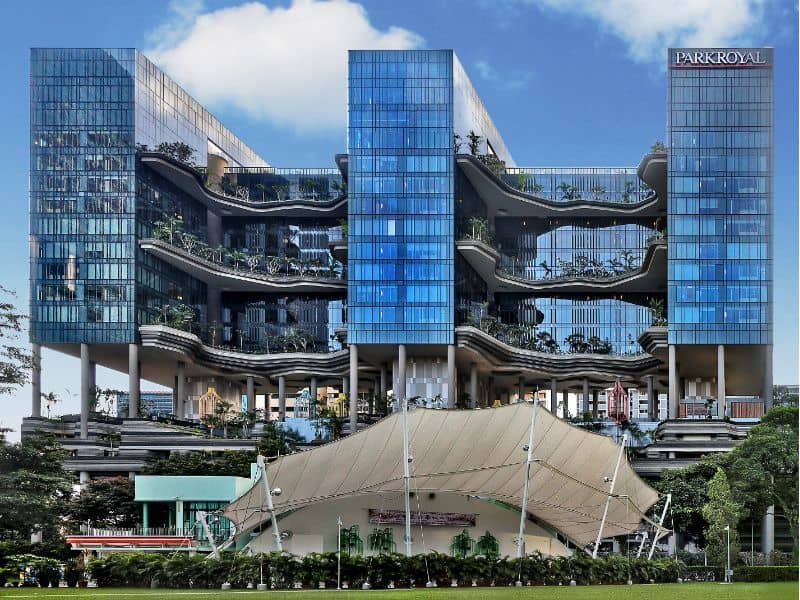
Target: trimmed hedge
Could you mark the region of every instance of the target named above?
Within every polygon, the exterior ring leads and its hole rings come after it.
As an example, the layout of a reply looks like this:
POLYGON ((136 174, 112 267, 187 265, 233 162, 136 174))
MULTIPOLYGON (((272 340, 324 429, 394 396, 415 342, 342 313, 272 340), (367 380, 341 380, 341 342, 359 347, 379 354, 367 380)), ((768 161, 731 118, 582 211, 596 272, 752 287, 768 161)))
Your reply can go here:
MULTIPOLYGON (((579 585, 596 584, 623 584, 630 580, 635 583, 674 582, 685 575, 685 564, 669 559, 650 560, 613 556, 594 560, 582 552, 570 557, 547 557, 536 553, 521 559, 504 558, 492 559, 482 556, 473 556, 462 559, 438 553, 407 557, 396 553, 368 557, 343 555, 341 562, 342 581, 355 588, 367 583, 373 588, 425 586, 429 578, 441 587, 450 585, 455 580, 459 586, 503 586, 512 585, 520 575, 522 583, 536 585, 569 585, 572 579, 579 585)), ((135 552, 113 554, 89 562, 88 570, 100 587, 218 588, 224 583, 229 583, 235 588, 244 588, 249 584, 259 583, 261 566, 263 561, 264 582, 271 587, 287 589, 300 583, 304 588, 335 587, 337 564, 336 553, 310 554, 300 558, 287 553, 275 553, 252 556, 226 552, 216 559, 182 553, 171 556, 148 553, 135 552)))
POLYGON ((798 566, 761 566, 749 567, 748 566, 735 568, 733 580, 745 582, 765 582, 788 581, 798 581, 798 566))

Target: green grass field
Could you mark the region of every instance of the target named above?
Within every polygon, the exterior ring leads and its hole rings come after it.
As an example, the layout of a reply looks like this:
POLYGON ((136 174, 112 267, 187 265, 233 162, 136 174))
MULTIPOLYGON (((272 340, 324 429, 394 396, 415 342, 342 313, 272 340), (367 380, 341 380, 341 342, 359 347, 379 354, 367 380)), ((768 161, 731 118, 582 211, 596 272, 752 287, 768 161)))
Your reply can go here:
POLYGON ((782 583, 737 583, 730 585, 707 583, 619 586, 500 588, 479 588, 352 591, 304 590, 277 592, 261 592, 245 590, 220 591, 206 590, 77 589, 0 589, 0 598, 56 598, 60 597, 109 599, 118 598, 156 598, 163 600, 197 597, 203 599, 229 598, 233 596, 258 596, 270 599, 298 600, 302 598, 348 600, 382 597, 392 600, 404 600, 431 599, 438 600, 467 598, 473 600, 513 599, 528 600, 604 600, 608 599, 641 600, 672 600, 676 598, 683 600, 746 600, 750 599, 767 600, 794 600, 798 598, 798 582, 782 583))

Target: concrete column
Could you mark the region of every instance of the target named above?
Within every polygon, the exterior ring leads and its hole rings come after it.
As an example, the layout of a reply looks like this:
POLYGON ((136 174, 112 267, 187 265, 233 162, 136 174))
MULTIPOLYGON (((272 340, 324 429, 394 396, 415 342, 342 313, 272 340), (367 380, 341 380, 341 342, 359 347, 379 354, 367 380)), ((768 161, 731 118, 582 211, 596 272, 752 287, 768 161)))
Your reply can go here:
POLYGON ((566 417, 569 407, 568 403, 569 395, 569 389, 564 389, 562 392, 562 398, 563 404, 562 413, 562 417, 566 417))
POLYGON ((91 381, 89 353, 89 344, 81 344, 80 349, 81 366, 80 393, 81 404, 80 423, 80 439, 88 439, 88 423, 90 403, 91 385, 91 381))
MULTIPOLYGON (((589 382, 588 378, 584 378, 582 384, 582 409, 583 413, 588 413, 590 409, 590 395, 589 382)), ((591 411, 596 414, 596 407, 591 411)))
POLYGON ((182 536, 183 532, 184 519, 183 512, 184 504, 182 500, 176 500, 176 521, 175 525, 177 534, 182 536))
POLYGON ((349 392, 349 377, 346 376, 342 378, 341 393, 346 394, 350 393, 349 392))
POLYGON ((176 413, 179 418, 187 418, 186 401, 186 388, 185 363, 182 361, 178 361, 177 366, 176 400, 176 413))
POLYGON ((447 347, 447 372, 448 378, 447 389, 448 393, 447 408, 452 409, 456 408, 456 396, 457 392, 456 371, 455 345, 449 344, 447 347))
POLYGON ((316 418, 317 414, 317 410, 318 384, 316 377, 311 377, 310 382, 309 390, 311 398, 310 414, 311 418, 316 418))
POLYGON ((470 366, 470 404, 469 408, 475 408, 478 404, 478 375, 477 364, 473 362, 470 366))
POLYGON ((727 406, 726 401, 725 364, 725 347, 722 343, 717 346, 717 404, 718 416, 723 419, 726 415, 726 410, 727 406))
MULTIPOLYGON (((599 419, 599 391, 595 390, 594 392, 591 392, 592 398, 592 417, 595 421, 599 419)), ((606 408, 606 413, 608 413, 608 405, 606 408)))
POLYGON ((250 412, 255 410, 255 384, 253 375, 248 375, 246 379, 246 410, 250 412))
POLYGON ((137 418, 139 415, 140 393, 140 368, 138 354, 138 346, 135 344, 129 344, 129 362, 128 366, 129 372, 129 418, 137 418))
POLYGON ((286 385, 285 376, 278 376, 278 386, 279 408, 279 421, 284 422, 286 417, 286 385))
POLYGON ((386 396, 387 392, 387 369, 385 364, 382 364, 380 370, 380 381, 379 394, 382 402, 385 401, 386 396))
POLYGON ((494 404, 496 393, 493 376, 489 376, 487 379, 487 402, 486 404, 487 408, 491 408, 494 404))
MULTIPOLYGON (((399 379, 399 373, 398 364, 393 361, 392 364, 392 383, 393 399, 393 403, 396 403, 399 397, 399 387, 398 383, 399 379)), ((399 405, 397 405, 399 409, 399 405)))
MULTIPOLYGON (((90 401, 95 400, 97 396, 96 371, 96 362, 90 360, 89 365, 89 379, 90 401)), ((93 409, 97 410, 96 405, 93 409)))
POLYGON ((763 554, 768 554, 774 550, 775 540, 774 515, 775 509, 774 505, 770 505, 767 509, 762 521, 761 536, 761 550, 763 554))
POLYGON ((554 377, 552 380, 551 378, 550 397, 550 410, 553 415, 558 416, 558 397, 557 381, 554 377))
POLYGON ((406 371, 407 362, 406 347, 403 343, 398 346, 398 394, 398 409, 400 409, 402 401, 406 398, 406 386, 407 388, 406 371))
POLYGON ((31 378, 32 400, 32 409, 31 416, 35 418, 41 417, 41 403, 42 399, 41 384, 41 344, 34 343, 32 346, 32 365, 31 378))
POLYGON ((222 344, 222 331, 221 292, 219 288, 209 285, 207 288, 207 322, 210 327, 216 324, 216 329, 213 333, 209 332, 208 342, 218 346, 222 344))
POLYGON ((84 486, 88 484, 91 480, 91 479, 90 475, 88 471, 80 471, 79 474, 79 482, 81 486, 84 486))
POLYGON ((524 378, 520 377, 518 381, 518 402, 523 402, 525 399, 525 385, 524 378))
POLYGON ((358 372, 358 346, 355 344, 349 344, 349 381, 350 385, 349 390, 349 412, 350 434, 357 432, 358 410, 358 383, 359 379, 358 372))
POLYGON ((654 388, 654 376, 649 374, 646 378, 647 389, 648 407, 649 418, 652 420, 658 420, 658 410, 657 401, 654 388))
POLYGON ((668 403, 668 419, 677 419, 679 416, 679 406, 680 402, 679 391, 679 377, 677 363, 677 350, 675 345, 671 344, 668 349, 669 353, 669 380, 668 403))
POLYGON ((149 508, 147 502, 142 502, 142 525, 144 532, 145 536, 149 527, 149 508))
POLYGON ((769 345, 765 347, 765 362, 763 370, 762 397, 764 404, 764 408, 765 412, 772 408, 773 404, 773 345, 769 345))

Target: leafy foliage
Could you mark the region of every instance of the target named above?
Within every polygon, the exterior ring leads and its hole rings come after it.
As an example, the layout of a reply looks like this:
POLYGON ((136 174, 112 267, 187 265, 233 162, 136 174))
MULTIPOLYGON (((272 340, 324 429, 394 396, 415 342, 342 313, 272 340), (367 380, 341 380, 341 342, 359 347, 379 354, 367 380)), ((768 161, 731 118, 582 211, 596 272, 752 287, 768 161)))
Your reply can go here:
POLYGON ((218 454, 209 455, 201 453, 173 454, 168 458, 155 461, 144 470, 142 474, 151 475, 222 476, 250 477, 250 464, 256 462, 256 453, 248 451, 225 451, 218 454))
POLYGON ((738 553, 739 546, 736 528, 742 513, 741 505, 734 501, 728 480, 724 470, 719 467, 714 476, 708 483, 707 490, 708 500, 702 509, 702 514, 708 524, 705 531, 706 539, 706 551, 713 564, 725 564, 729 538, 731 555, 735 557, 738 553))
POLYGON ((18 311, 12 301, 15 296, 14 292, 5 288, 0 285, 0 395, 7 394, 27 383, 33 364, 33 357, 22 348, 18 346, 20 334, 27 316, 18 311))
POLYGON ((73 501, 68 509, 68 515, 75 525, 91 521, 92 525, 101 528, 132 528, 136 526, 139 520, 139 510, 134 500, 134 484, 130 479, 123 477, 92 480, 73 501))

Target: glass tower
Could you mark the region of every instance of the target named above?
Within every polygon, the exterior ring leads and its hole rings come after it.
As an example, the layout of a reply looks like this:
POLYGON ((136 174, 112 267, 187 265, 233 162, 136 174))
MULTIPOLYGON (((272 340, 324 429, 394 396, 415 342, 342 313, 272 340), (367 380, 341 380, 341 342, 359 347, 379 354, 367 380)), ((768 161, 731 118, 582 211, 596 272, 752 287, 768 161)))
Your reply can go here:
POLYGON ((452 344, 454 336, 453 181, 453 52, 449 50, 431 51, 349 51, 348 193, 348 341, 352 343, 452 344))
POLYGON ((703 50, 669 49, 668 117, 669 121, 668 207, 669 255, 668 310, 669 344, 749 344, 770 345, 772 341, 772 288, 771 222, 772 214, 772 49, 703 50))

